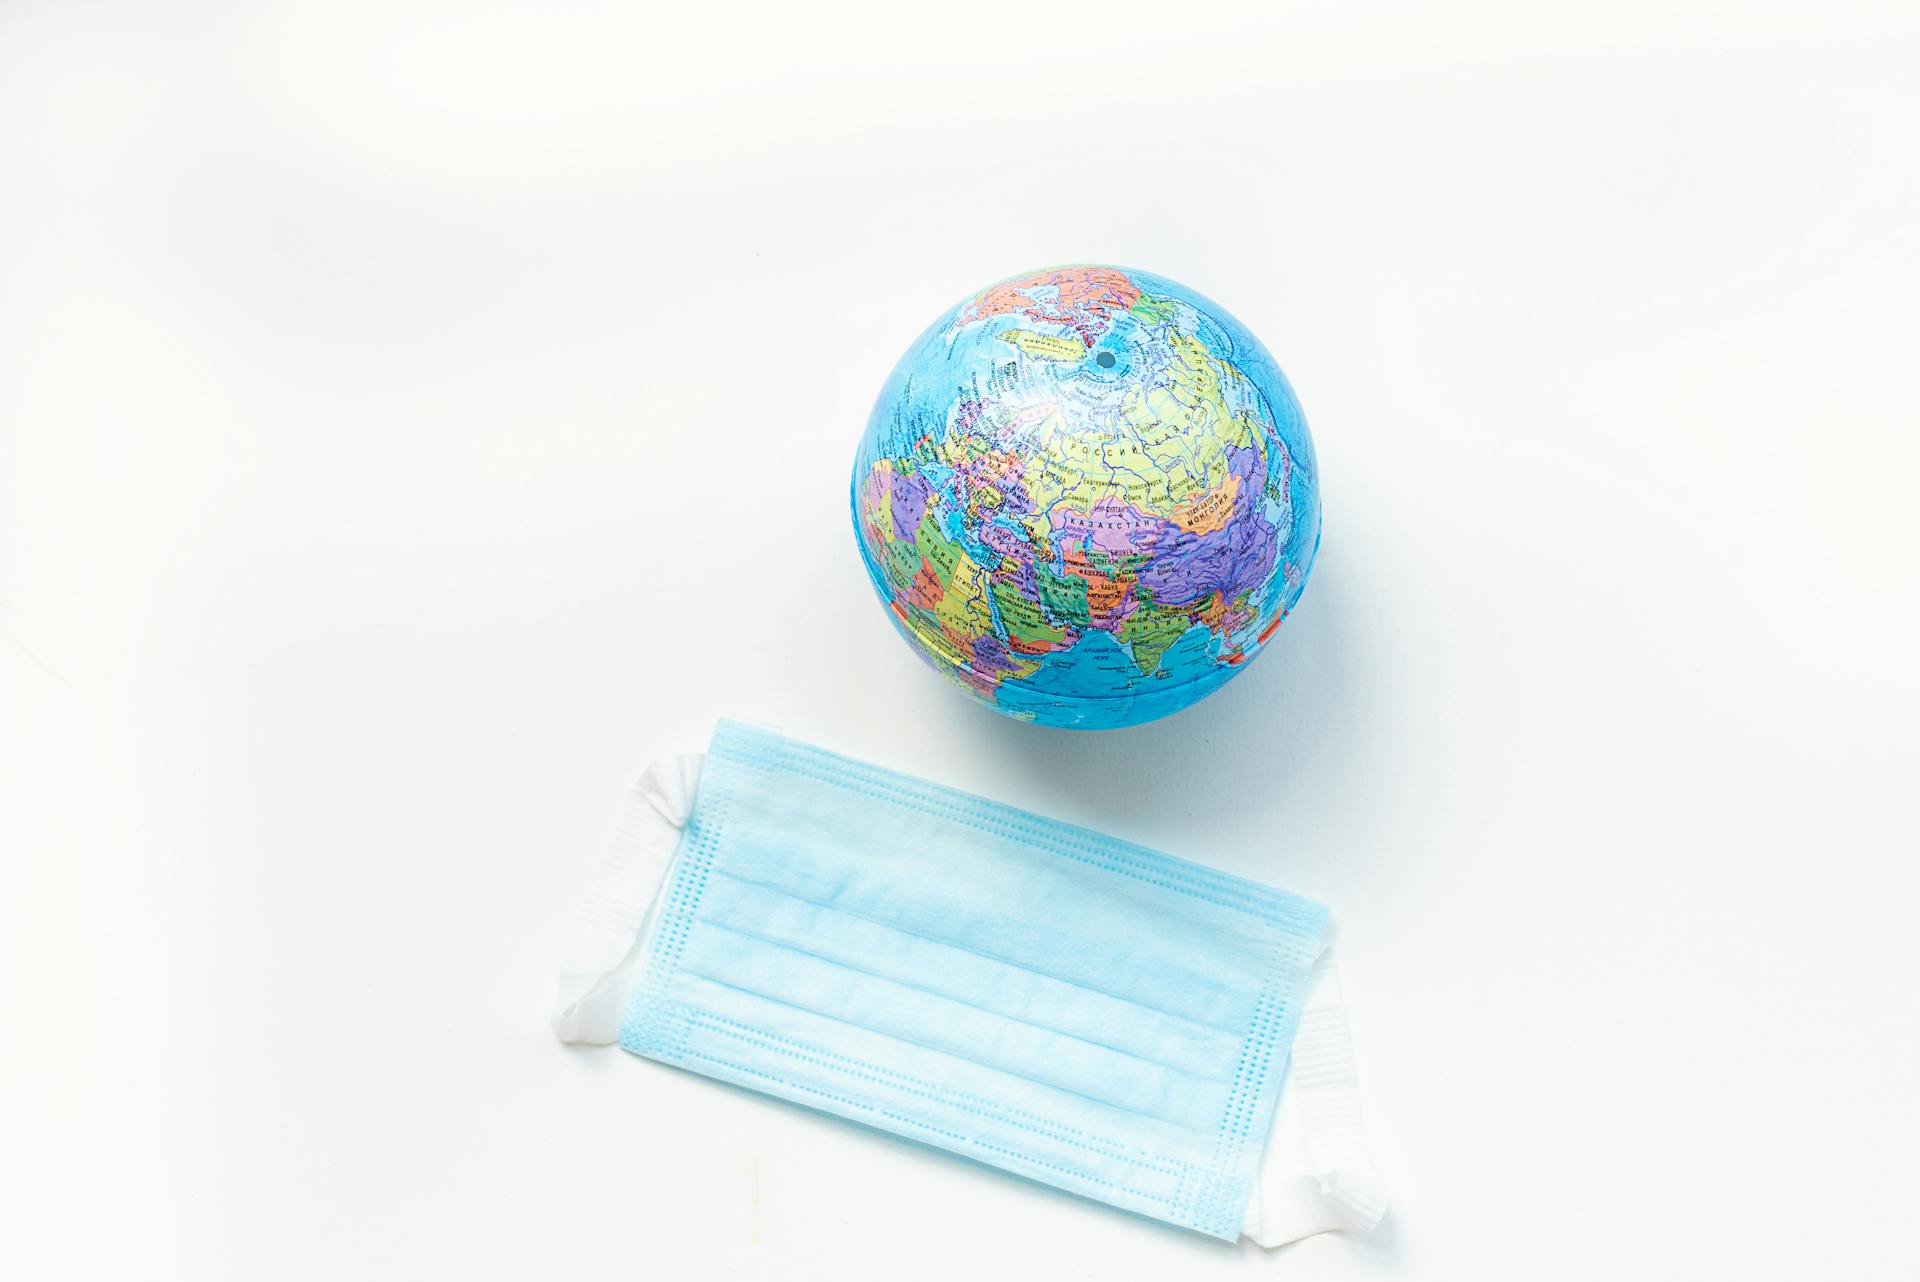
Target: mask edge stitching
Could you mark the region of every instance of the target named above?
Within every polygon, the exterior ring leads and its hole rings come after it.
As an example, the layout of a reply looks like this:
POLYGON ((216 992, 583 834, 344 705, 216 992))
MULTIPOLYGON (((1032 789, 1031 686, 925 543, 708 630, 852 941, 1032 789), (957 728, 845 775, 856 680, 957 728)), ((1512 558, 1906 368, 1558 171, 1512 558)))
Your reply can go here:
MULTIPOLYGON (((685 1017, 706 1026, 708 1031, 742 1041, 762 1043, 761 1049, 795 1059, 820 1061, 820 1067, 873 1080, 998 1123, 1101 1156, 1136 1165, 1169 1176, 1205 1170, 1197 1163, 1128 1150, 1126 1146, 967 1092, 956 1092, 914 1076, 871 1063, 701 1011, 691 1011, 685 1017)), ((688 1052, 690 1058, 710 1057, 701 1052, 688 1052)))
MULTIPOLYGON (((1017 1151, 937 1127, 848 1098, 793 1082, 777 1075, 759 1071, 711 1056, 699 1055, 690 1057, 779 1084, 795 1092, 832 1100, 854 1110, 886 1118, 906 1126, 1000 1153, 1017 1162, 1058 1172, 1076 1179, 1120 1191, 1156 1205, 1170 1205, 1165 1197, 1022 1154, 1017 1151)), ((967 1157, 966 1151, 950 1149, 944 1149, 967 1157)))

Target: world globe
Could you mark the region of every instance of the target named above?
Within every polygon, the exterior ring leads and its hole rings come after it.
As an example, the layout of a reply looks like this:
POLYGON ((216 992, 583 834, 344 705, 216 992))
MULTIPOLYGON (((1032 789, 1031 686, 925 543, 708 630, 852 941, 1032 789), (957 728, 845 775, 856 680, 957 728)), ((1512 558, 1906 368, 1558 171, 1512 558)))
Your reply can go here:
POLYGON ((855 458, 851 498, 858 545, 873 585, 897 630, 927 663, 978 699, 1015 718, 1066 728, 1118 728, 1169 715, 1216 691, 1258 655, 1299 599, 1317 551, 1321 520, 1314 449, 1300 406, 1277 364, 1255 337, 1218 304, 1171 280, 1133 269, 1083 264, 1012 277, 964 299, 925 331, 898 362, 879 395, 855 458))

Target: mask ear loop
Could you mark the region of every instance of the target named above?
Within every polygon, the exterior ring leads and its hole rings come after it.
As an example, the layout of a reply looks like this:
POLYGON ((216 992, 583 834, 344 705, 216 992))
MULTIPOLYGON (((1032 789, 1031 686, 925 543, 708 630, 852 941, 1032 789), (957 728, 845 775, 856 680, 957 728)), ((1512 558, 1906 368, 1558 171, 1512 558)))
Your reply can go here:
POLYGON ((1337 966, 1330 949, 1316 961, 1291 1050, 1288 1072, 1243 1232, 1261 1246, 1270 1248, 1327 1231, 1369 1232, 1380 1222, 1387 1203, 1368 1154, 1357 1068, 1337 966), (1299 1173, 1299 1160, 1303 1149, 1308 1172, 1299 1173))
POLYGON ((705 754, 686 754, 653 762, 629 790, 623 817, 588 891, 562 971, 551 1026, 561 1042, 597 1046, 614 1044, 657 916, 657 901, 675 857, 683 829, 691 814, 705 754))

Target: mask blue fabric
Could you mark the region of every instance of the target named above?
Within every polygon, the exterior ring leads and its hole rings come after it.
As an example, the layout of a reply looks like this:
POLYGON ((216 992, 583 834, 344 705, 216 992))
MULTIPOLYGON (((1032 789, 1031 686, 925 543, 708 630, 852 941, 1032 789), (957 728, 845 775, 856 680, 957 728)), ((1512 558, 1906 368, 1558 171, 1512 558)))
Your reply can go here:
POLYGON ((1276 1100, 1306 980, 1322 945, 1325 910, 1307 901, 1136 846, 864 764, 734 722, 717 729, 619 1034, 625 1049, 933 1145, 1056 1187, 1228 1240, 1237 1238, 1276 1100))

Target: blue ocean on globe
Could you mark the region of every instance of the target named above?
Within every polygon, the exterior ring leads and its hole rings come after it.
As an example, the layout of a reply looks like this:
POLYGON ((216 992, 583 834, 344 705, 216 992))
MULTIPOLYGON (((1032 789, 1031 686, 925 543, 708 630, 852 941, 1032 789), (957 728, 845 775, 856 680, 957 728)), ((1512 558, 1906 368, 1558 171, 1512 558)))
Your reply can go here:
POLYGON ((902 357, 882 389, 858 449, 852 479, 853 518, 863 562, 895 628, 929 665, 978 699, 1015 718, 1066 728, 1105 729, 1139 724, 1185 708, 1222 686, 1258 654, 1298 601, 1317 551, 1321 521, 1317 466, 1305 418, 1280 368, 1256 338, 1218 304, 1162 276, 1112 266, 1069 266, 1017 276, 969 296, 931 326, 902 357))

